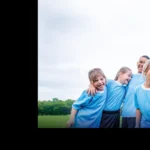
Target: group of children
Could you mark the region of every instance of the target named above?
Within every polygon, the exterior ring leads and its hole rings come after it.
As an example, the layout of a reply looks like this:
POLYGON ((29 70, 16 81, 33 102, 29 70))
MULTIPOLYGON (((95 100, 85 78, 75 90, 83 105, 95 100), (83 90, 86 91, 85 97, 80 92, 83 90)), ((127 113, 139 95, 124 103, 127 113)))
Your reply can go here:
POLYGON ((89 89, 83 91, 80 97, 74 102, 72 106, 70 118, 67 124, 67 128, 120 128, 120 115, 122 116, 122 120, 121 127, 124 128, 150 128, 150 59, 147 55, 142 55, 137 63, 138 74, 133 74, 130 68, 126 67, 122 67, 118 72, 114 80, 108 79, 100 68, 95 68, 89 71, 88 75, 90 83, 89 89), (121 110, 121 106, 123 106, 122 108, 121 110))

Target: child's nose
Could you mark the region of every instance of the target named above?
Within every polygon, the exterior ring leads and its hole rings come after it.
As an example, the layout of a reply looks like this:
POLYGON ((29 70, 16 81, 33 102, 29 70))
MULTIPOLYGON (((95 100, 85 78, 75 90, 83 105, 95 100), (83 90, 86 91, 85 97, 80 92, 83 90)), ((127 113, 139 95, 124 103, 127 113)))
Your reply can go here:
POLYGON ((102 84, 105 82, 102 80, 100 80, 99 83, 102 84))
POLYGON ((101 79, 100 81, 99 79, 99 83, 102 83, 101 79))

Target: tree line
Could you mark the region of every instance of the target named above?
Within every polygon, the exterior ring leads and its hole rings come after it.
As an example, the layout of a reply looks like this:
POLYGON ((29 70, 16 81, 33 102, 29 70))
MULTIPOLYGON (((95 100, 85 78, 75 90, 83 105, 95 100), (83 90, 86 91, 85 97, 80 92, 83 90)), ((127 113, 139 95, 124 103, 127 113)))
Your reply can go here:
POLYGON ((38 115, 65 115, 70 114, 72 105, 75 100, 67 99, 69 100, 60 100, 56 98, 51 99, 53 100, 43 101, 38 101, 38 115))

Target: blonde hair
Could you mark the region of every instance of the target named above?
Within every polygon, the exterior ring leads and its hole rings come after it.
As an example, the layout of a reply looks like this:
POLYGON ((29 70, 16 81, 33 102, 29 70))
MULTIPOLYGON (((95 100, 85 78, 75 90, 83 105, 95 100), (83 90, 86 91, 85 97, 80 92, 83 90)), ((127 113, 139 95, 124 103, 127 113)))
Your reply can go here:
POLYGON ((123 74, 129 71, 131 71, 131 69, 127 67, 123 67, 121 68, 120 68, 116 75, 114 80, 116 80, 117 81, 120 74, 121 72, 123 74))
POLYGON ((90 70, 88 74, 89 80, 92 81, 96 80, 99 75, 100 75, 106 79, 106 77, 102 70, 99 68, 95 68, 91 70, 90 70))
POLYGON ((150 60, 147 60, 144 65, 143 67, 143 71, 142 72, 145 77, 149 69, 150 65, 150 60))

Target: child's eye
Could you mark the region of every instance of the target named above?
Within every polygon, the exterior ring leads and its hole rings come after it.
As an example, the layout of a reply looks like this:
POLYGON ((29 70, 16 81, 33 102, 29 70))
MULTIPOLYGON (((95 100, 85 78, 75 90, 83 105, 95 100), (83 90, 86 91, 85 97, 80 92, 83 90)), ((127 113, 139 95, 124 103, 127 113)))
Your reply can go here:
POLYGON ((97 82, 99 80, 93 80, 93 82, 97 82))

